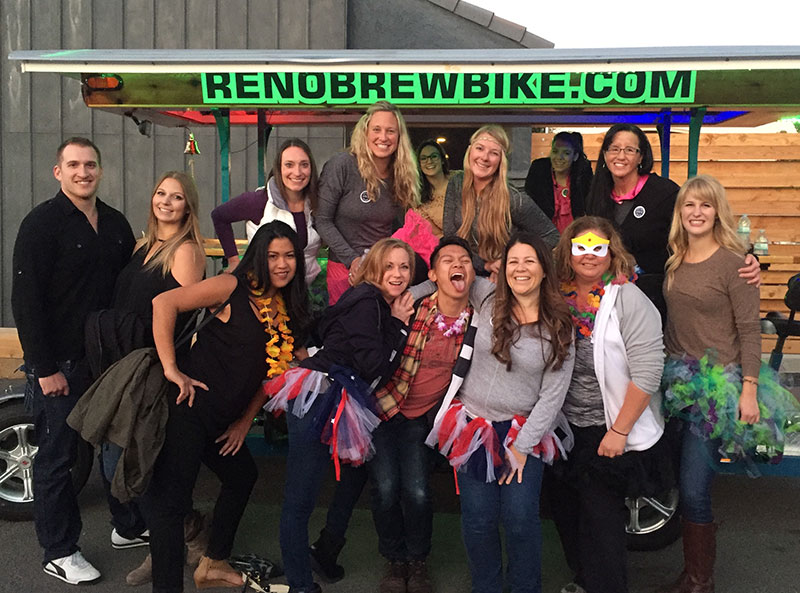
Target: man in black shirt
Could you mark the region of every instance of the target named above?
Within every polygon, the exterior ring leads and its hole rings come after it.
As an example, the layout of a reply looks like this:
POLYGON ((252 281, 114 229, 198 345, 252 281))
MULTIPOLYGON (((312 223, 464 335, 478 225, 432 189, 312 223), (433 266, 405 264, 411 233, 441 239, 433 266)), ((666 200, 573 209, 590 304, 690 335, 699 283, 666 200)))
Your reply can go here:
POLYGON ((100 151, 89 139, 71 137, 59 147, 53 172, 61 187, 56 196, 34 208, 21 222, 13 253, 12 308, 24 354, 27 377, 26 402, 33 411, 38 450, 33 469, 35 527, 40 544, 44 549, 44 572, 71 584, 96 580, 101 575, 82 555, 77 544, 82 526, 79 509, 70 476, 70 469, 75 459, 78 436, 66 423, 66 418, 88 385, 88 374, 83 363, 84 325, 88 312, 109 307, 117 275, 129 260, 135 240, 129 224, 121 213, 96 198, 102 174, 100 151))

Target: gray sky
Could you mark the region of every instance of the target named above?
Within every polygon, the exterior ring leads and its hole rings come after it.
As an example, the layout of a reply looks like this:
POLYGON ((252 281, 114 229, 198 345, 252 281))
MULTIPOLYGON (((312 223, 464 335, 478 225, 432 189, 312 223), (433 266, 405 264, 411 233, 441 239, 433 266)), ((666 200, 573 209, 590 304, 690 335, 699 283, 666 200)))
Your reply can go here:
POLYGON ((530 32, 553 42, 557 48, 698 46, 721 45, 800 45, 800 3, 796 0, 769 0, 759 3, 739 1, 701 0, 666 0, 662 2, 646 2, 582 0, 467 0, 506 19, 525 26, 530 32))

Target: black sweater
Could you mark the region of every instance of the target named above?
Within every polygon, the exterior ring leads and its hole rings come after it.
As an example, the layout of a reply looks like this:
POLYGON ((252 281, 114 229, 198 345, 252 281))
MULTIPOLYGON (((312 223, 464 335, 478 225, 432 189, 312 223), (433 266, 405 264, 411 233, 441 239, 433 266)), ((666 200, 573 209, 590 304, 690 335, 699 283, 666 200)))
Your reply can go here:
POLYGON ((397 366, 408 334, 407 326, 391 314, 391 309, 378 288, 368 283, 363 283, 347 290, 337 302, 326 311, 319 327, 323 348, 312 357, 301 362, 301 367, 328 372, 333 365, 344 366, 354 371, 364 382, 371 384, 375 379, 380 378, 379 386, 389 378, 397 366))

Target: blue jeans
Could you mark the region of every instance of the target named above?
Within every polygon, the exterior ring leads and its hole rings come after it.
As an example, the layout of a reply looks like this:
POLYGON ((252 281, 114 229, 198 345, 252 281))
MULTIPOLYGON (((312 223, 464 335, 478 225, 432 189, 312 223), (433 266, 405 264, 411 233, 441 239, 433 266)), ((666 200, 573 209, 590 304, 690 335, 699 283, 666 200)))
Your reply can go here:
POLYGON ((98 457, 101 479, 111 515, 111 524, 120 536, 129 539, 134 539, 140 536, 147 528, 137 502, 133 501, 122 503, 111 493, 111 485, 117 464, 122 454, 122 448, 109 442, 103 442, 98 457))
POLYGON ((539 515, 539 499, 542 480, 543 464, 540 459, 529 456, 524 468, 522 484, 517 482, 516 476, 511 484, 501 485, 496 481, 489 483, 479 480, 464 471, 458 472, 462 518, 462 535, 467 553, 472 580, 472 593, 501 593, 503 589, 502 566, 502 549, 499 530, 501 523, 505 533, 508 562, 507 570, 511 593, 541 593, 541 525, 539 515))
POLYGON ((718 470, 719 456, 718 449, 721 444, 719 440, 706 440, 694 434, 690 429, 690 424, 686 422, 683 428, 682 441, 679 485, 681 514, 683 519, 692 523, 705 524, 713 522, 713 517, 711 499, 711 487, 715 476, 718 470))
MULTIPOLYGON (((330 460, 329 447, 321 442, 319 433, 312 428, 315 414, 321 409, 321 398, 318 399, 304 417, 300 419, 291 412, 294 402, 290 402, 287 412, 287 421, 289 444, 287 456, 284 495, 280 523, 280 541, 284 570, 291 589, 303 590, 312 586, 313 582, 309 556, 308 522, 315 506, 330 460)), ((355 472, 342 471, 342 480, 348 480, 348 476, 357 477, 364 472, 357 468, 355 472)), ((359 488, 364 485, 361 480, 359 488)))
POLYGON ((433 517, 432 498, 429 480, 433 452, 424 442, 430 429, 426 416, 410 419, 398 413, 391 419, 381 424, 373 434, 373 441, 376 451, 368 466, 371 482, 373 520, 379 537, 379 553, 391 561, 425 560, 430 553, 433 517))
POLYGON ((33 413, 38 449, 33 469, 34 499, 34 521, 38 540, 44 551, 43 563, 70 555, 79 550, 78 541, 82 527, 80 513, 70 471, 75 462, 79 436, 65 421, 88 385, 88 375, 82 365, 68 361, 59 364, 59 369, 65 376, 69 385, 69 395, 49 397, 44 395, 39 384, 39 377, 33 369, 27 369, 26 408, 33 413))

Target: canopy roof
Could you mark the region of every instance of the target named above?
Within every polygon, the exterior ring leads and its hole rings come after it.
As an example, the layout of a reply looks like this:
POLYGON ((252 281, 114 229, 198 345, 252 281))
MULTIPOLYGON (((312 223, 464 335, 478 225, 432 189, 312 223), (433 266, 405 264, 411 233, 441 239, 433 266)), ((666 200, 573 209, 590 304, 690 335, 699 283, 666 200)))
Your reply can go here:
POLYGON ((368 104, 383 98, 398 105, 411 125, 470 125, 491 122, 519 125, 606 125, 622 121, 645 125, 662 122, 667 112, 673 124, 688 123, 695 108, 705 108, 702 123, 753 126, 800 114, 800 46, 772 46, 768 47, 709 47, 578 49, 398 50, 104 50, 90 49, 11 52, 8 59, 20 61, 23 72, 54 72, 80 79, 86 105, 169 125, 214 124, 214 110, 230 110, 230 124, 255 124, 257 109, 266 109, 268 124, 340 124, 354 121, 368 104))

